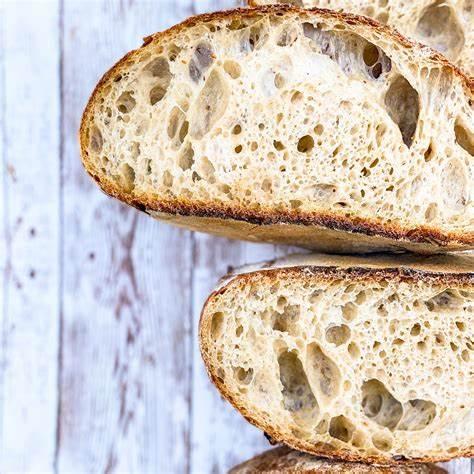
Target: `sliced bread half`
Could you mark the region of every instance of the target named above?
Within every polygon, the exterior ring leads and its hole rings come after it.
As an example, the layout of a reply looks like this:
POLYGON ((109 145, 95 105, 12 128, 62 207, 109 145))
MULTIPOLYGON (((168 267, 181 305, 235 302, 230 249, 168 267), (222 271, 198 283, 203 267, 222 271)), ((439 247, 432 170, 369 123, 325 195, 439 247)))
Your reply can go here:
POLYGON ((367 16, 373 18, 382 23, 390 25, 405 35, 415 39, 441 52, 449 59, 465 70, 467 74, 474 76, 474 2, 470 0, 250 0, 249 4, 255 6, 279 3, 286 4, 291 4, 306 8, 329 8, 367 16))
POLYGON ((359 463, 330 460, 295 451, 287 447, 283 446, 270 450, 239 465, 230 470, 228 474, 256 474, 260 473, 271 474, 361 474, 442 474, 448 472, 443 469, 433 464, 409 464, 405 466, 383 466, 359 463))
POLYGON ((320 10, 308 11, 281 5, 198 16, 167 31, 147 38, 143 47, 128 54, 101 79, 84 112, 80 134, 82 157, 86 169, 106 192, 158 218, 190 228, 238 238, 281 242, 334 251, 362 251, 405 248, 428 252, 474 248, 474 139, 473 82, 432 50, 412 43, 393 31, 366 18, 320 10))
POLYGON ((226 278, 209 298, 203 310, 200 325, 201 350, 209 375, 223 396, 249 420, 276 441, 315 455, 354 461, 388 464, 405 461, 432 462, 474 455, 474 266, 472 259, 441 257, 425 259, 379 257, 375 258, 332 257, 322 255, 290 259, 270 266, 248 268, 243 273, 226 278))

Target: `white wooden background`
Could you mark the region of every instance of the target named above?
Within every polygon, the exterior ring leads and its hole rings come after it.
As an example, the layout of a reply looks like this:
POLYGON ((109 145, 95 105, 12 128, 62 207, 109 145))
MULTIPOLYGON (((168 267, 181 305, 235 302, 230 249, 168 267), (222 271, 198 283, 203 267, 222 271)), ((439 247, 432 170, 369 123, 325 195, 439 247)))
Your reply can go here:
MULTIPOLYGON (((199 356, 196 337, 198 318, 205 296, 229 266, 285 254, 289 249, 233 242, 176 229, 157 222, 102 195, 83 171, 78 154, 77 132, 83 107, 97 79, 125 52, 141 44, 141 37, 165 28, 193 14, 236 5, 238 0, 36 0, 0 0, 0 327, 0 472, 115 473, 223 473, 231 466, 268 447, 266 439, 223 402, 208 381, 199 356)), ((470 474, 470 460, 450 463, 451 473, 470 474)))

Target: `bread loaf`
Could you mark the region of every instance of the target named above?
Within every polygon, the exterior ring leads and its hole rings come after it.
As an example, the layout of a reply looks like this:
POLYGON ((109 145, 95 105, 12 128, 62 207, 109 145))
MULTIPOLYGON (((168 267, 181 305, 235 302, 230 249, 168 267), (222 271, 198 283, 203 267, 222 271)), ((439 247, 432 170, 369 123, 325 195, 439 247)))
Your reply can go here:
POLYGON ((320 255, 287 260, 269 267, 254 267, 224 280, 209 298, 203 310, 200 328, 201 350, 209 375, 223 396, 249 420, 276 441, 315 455, 352 461, 388 464, 407 461, 435 462, 474 454, 474 267, 472 259, 440 258, 427 259, 375 257, 371 258, 331 257, 320 255))
POLYGON ((83 164, 104 191, 160 219, 199 230, 235 238, 287 243, 334 251, 358 251, 407 249, 425 252, 474 248, 474 157, 473 82, 432 50, 416 45, 383 26, 365 18, 321 10, 307 11, 282 5, 197 16, 165 32, 147 38, 143 47, 127 55, 101 79, 85 110, 80 133, 83 164))

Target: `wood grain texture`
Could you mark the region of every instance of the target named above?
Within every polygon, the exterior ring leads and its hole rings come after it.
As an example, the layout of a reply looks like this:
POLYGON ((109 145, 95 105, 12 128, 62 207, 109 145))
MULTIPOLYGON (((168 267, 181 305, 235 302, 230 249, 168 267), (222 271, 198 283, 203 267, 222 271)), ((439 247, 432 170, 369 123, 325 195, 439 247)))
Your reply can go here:
POLYGON ((51 0, 46 8, 39 3, 23 4, 9 1, 4 4, 1 19, 2 23, 3 119, 3 199, 6 248, 4 270, 2 332, 2 423, 0 429, 0 472, 49 471, 53 469, 55 448, 57 402, 57 363, 59 307, 59 107, 59 15, 58 2, 51 0))
MULTIPOLYGON (((77 133, 80 115, 90 92, 102 73, 129 50, 140 45, 142 37, 169 26, 193 14, 236 6, 240 0, 0 0, 0 269, 0 472, 36 472, 219 473, 269 447, 264 435, 244 421, 239 414, 222 401, 205 374, 197 346, 197 321, 206 296, 229 267, 286 255, 296 249, 236 242, 191 233, 163 225, 102 195, 84 173, 78 156, 77 133)), ((471 474, 470 461, 462 460, 448 464, 451 473, 471 474)))
MULTIPOLYGON (((5 48, 0 48, 0 449, 3 445, 3 408, 5 404, 4 384, 5 378, 5 370, 7 361, 6 356, 6 347, 5 328, 7 320, 7 306, 6 293, 7 271, 9 264, 10 251, 9 246, 9 239, 7 233, 7 203, 6 186, 7 176, 6 169, 7 165, 6 161, 5 110, 5 103, 6 99, 4 78, 5 74, 5 48)), ((0 44, 5 45, 5 20, 6 12, 5 5, 2 1, 0 4, 0 44)), ((0 470, 2 463, 0 460, 0 470)))
POLYGON ((464 459, 459 459, 446 463, 439 464, 444 468, 451 474, 474 474, 474 460, 464 459))
POLYGON ((77 140, 79 120, 89 94, 102 73, 119 57, 140 44, 142 36, 171 25, 176 19, 179 8, 172 2, 95 1, 86 3, 66 0, 64 4, 63 51, 63 113, 64 155, 63 184, 64 219, 64 289, 58 470, 65 472, 188 472, 191 350, 191 324, 190 297, 192 237, 190 233, 162 225, 102 195, 88 178, 80 163, 77 140))

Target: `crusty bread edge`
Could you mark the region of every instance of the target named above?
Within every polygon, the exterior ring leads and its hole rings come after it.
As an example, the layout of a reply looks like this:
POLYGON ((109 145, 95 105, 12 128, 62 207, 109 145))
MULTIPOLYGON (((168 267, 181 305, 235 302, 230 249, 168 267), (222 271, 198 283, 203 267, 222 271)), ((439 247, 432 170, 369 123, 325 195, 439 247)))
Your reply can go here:
POLYGON ((200 318, 199 329, 199 342, 201 355, 210 380, 215 385, 222 396, 250 423, 266 433, 274 442, 284 444, 294 449, 330 459, 339 459, 354 462, 373 463, 383 465, 390 465, 411 463, 446 462, 459 457, 474 457, 474 446, 443 456, 430 456, 414 458, 407 458, 403 456, 386 457, 374 455, 360 456, 348 450, 338 449, 322 444, 316 446, 300 440, 286 438, 274 430, 272 426, 260 420, 239 403, 227 389, 225 384, 217 375, 217 370, 211 359, 209 349, 211 344, 210 333, 212 306, 215 297, 226 292, 230 286, 243 285, 259 274, 265 273, 267 277, 276 281, 283 274, 308 279, 318 278, 322 281, 342 279, 350 275, 351 281, 380 281, 388 278, 392 279, 397 278, 401 281, 429 281, 442 284, 457 284, 461 286, 474 286, 474 273, 442 273, 404 268, 370 268, 359 266, 346 268, 322 266, 299 266, 295 267, 267 268, 248 273, 233 275, 229 281, 210 294, 203 307, 200 318))
POLYGON ((450 68, 466 85, 467 89, 474 90, 474 78, 470 78, 438 52, 404 37, 395 30, 372 19, 357 15, 324 9, 313 9, 307 10, 289 5, 270 5, 253 8, 242 8, 194 16, 169 29, 144 38, 142 47, 129 52, 108 71, 104 75, 97 84, 85 108, 80 125, 79 136, 81 159, 86 170, 105 193, 144 212, 151 211, 166 213, 172 216, 177 214, 187 216, 232 219, 258 225, 281 224, 291 224, 320 227, 347 232, 383 237, 402 242, 428 244, 441 251, 465 249, 474 248, 474 232, 470 233, 459 231, 443 232, 438 229, 426 226, 418 226, 414 228, 403 227, 395 224, 381 223, 374 219, 342 216, 331 212, 300 212, 296 214, 288 211, 254 210, 234 205, 212 205, 181 199, 159 200, 148 194, 139 195, 126 194, 114 181, 99 175, 88 158, 87 130, 93 121, 93 108, 101 96, 103 86, 115 75, 127 67, 127 61, 141 53, 141 49, 153 42, 158 42, 166 36, 172 36, 191 26, 230 17, 250 17, 267 13, 283 14, 288 13, 316 14, 342 21, 350 25, 368 25, 381 32, 385 33, 395 41, 408 48, 423 48, 429 52, 425 60, 436 62, 441 66, 450 68))
POLYGON ((403 466, 382 466, 374 464, 369 465, 358 463, 348 463, 345 461, 315 459, 323 466, 311 468, 306 466, 302 469, 301 464, 304 460, 297 460, 296 463, 289 463, 287 456, 294 451, 284 445, 268 450, 254 457, 231 468, 228 474, 238 474, 243 471, 249 473, 251 472, 256 474, 262 472, 269 474, 285 473, 286 474, 300 474, 303 472, 309 474, 318 474, 325 472, 359 474, 398 474, 409 473, 414 474, 418 471, 417 467, 422 466, 427 468, 423 470, 423 474, 447 474, 446 470, 433 464, 428 463, 418 464, 407 464, 403 466), (271 468, 264 467, 265 463, 271 468))

